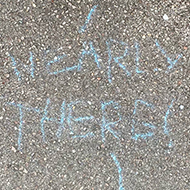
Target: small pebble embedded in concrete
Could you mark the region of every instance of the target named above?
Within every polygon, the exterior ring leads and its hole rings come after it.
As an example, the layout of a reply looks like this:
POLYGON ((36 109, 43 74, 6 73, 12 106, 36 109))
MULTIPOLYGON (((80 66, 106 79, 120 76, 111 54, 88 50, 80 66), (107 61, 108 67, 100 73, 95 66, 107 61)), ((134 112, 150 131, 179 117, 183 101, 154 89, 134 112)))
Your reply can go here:
POLYGON ((169 20, 169 17, 165 14, 164 13, 163 19, 167 21, 169 20))

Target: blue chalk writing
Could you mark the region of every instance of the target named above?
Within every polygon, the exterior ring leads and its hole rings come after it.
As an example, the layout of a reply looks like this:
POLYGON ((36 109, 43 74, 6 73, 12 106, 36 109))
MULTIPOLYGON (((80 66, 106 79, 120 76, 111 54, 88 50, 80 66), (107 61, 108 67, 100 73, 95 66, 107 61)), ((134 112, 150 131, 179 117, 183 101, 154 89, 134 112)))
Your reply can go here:
MULTIPOLYGON (((31 107, 27 107, 21 104, 13 102, 8 102, 5 104, 18 108, 19 112, 19 116, 20 122, 19 121, 18 144, 18 149, 21 150, 22 136, 24 111, 33 112, 37 113, 37 114, 41 115, 41 130, 43 141, 45 141, 45 131, 44 129, 45 121, 53 122, 59 125, 56 134, 59 139, 66 125, 68 125, 72 139, 81 138, 90 138, 95 136, 93 132, 86 132, 86 134, 75 134, 72 126, 74 122, 79 122, 83 123, 86 121, 95 120, 94 116, 74 117, 74 111, 75 105, 81 103, 85 103, 82 101, 75 101, 68 104, 67 107, 65 101, 63 101, 60 109, 61 115, 60 119, 48 117, 48 110, 50 102, 50 99, 47 99, 45 109, 40 109, 31 107), (65 115, 68 108, 67 116, 65 115)), ((106 140, 105 133, 110 132, 116 139, 120 140, 119 134, 114 128, 122 119, 121 115, 119 112, 120 105, 112 100, 107 102, 101 102, 101 109, 102 113, 101 124, 101 135, 102 141, 104 144, 106 140), (112 106, 117 112, 118 119, 115 121, 109 117, 107 110, 108 106, 112 106)), ((132 126, 131 131, 132 135, 132 139, 137 140, 140 138, 145 139, 154 135, 154 131, 150 131, 146 133, 135 133, 135 126, 139 122, 132 118, 132 126)), ((170 112, 170 110, 173 105, 174 100, 173 99, 170 105, 169 105, 164 117, 164 122, 163 126, 164 134, 169 135, 168 123, 168 119, 170 112)), ((133 116, 137 114, 137 111, 139 104, 145 105, 147 107, 154 108, 153 105, 142 100, 139 99, 135 101, 135 103, 133 112, 133 116)), ((150 123, 141 121, 143 122, 140 123, 144 126, 153 130, 157 128, 156 126, 150 123)), ((172 138, 167 145, 171 148, 173 144, 172 138)), ((0 95, 0 99, 4 99, 6 98, 0 95)))
POLYGON ((50 99, 47 99, 45 108, 43 112, 43 116, 41 120, 41 131, 43 140, 45 143, 45 137, 44 124, 45 120, 49 121, 50 120, 47 116, 48 113, 47 110, 50 103, 50 99))
MULTIPOLYGON (((150 137, 154 134, 153 132, 143 133, 135 133, 135 123, 136 123, 134 119, 132 119, 132 127, 131 131, 132 135, 132 139, 137 140, 138 138, 147 139, 145 138, 150 137)), ((151 107, 152 109, 153 105, 146 102, 142 100, 136 100, 135 103, 135 107, 133 113, 134 116, 136 113, 137 107, 139 103, 148 106, 146 107, 151 107)), ((152 129, 153 129, 157 128, 155 126, 149 123, 143 122, 142 121, 142 125, 146 126, 144 127, 148 127, 152 129)))
POLYGON ((114 122, 108 122, 109 119, 106 119, 107 115, 106 108, 107 106, 111 105, 115 108, 114 109, 118 110, 120 106, 118 105, 119 104, 112 101, 108 101, 110 102, 104 102, 101 104, 102 114, 102 119, 101 132, 102 140, 105 144, 106 137, 105 139, 105 131, 107 130, 111 133, 112 133, 115 138, 119 139, 119 136, 117 132, 111 129, 120 121, 121 121, 122 118, 121 117, 120 113, 117 113, 119 117, 119 120, 118 120, 114 122))
POLYGON ((153 107, 153 105, 146 102, 142 100, 138 99, 135 101, 135 108, 133 112, 133 114, 136 114, 136 110, 139 103, 147 106, 148 107, 153 107))
MULTIPOLYGON (((45 121, 48 121, 53 122, 57 124, 61 125, 57 132, 58 137, 60 134, 61 136, 61 131, 62 129, 60 128, 64 128, 64 113, 62 112, 61 113, 61 122, 60 122, 55 118, 53 118, 47 117, 49 104, 50 104, 50 100, 49 97, 46 101, 46 105, 43 111, 43 115, 41 121, 41 129, 42 137, 44 142, 46 141, 45 134, 44 125, 45 121)), ((61 108, 61 112, 62 111, 63 108, 64 111, 64 101, 61 108)))
POLYGON ((127 54, 128 56, 128 47, 126 43, 122 42, 118 42, 114 40, 110 39, 111 40, 107 40, 106 42, 108 53, 108 80, 111 84, 112 82, 111 66, 112 59, 113 59, 115 63, 119 65, 119 67, 123 69, 128 77, 129 76, 132 74, 126 69, 126 66, 125 66, 119 62, 119 60, 124 58, 127 54), (116 42, 126 47, 124 52, 122 56, 118 57, 116 57, 112 58, 112 53, 110 45, 110 42, 116 42))
POLYGON ((15 107, 21 107, 26 110, 29 111, 33 111, 39 113, 40 113, 40 109, 32 108, 34 107, 27 107, 21 104, 20 104, 13 102, 7 102, 8 105, 11 105, 15 107))
POLYGON ((78 70, 80 71, 83 63, 83 58, 84 60, 85 55, 89 55, 94 56, 94 60, 97 65, 98 68, 100 68, 99 57, 99 56, 93 46, 93 44, 91 40, 88 44, 88 47, 86 42, 86 40, 83 44, 83 48, 84 48, 81 54, 80 55, 78 66, 78 70))
MULTIPOLYGON (((169 105, 165 115, 164 118, 164 126, 163 124, 164 133, 167 135, 169 135, 169 131, 167 127, 168 123, 167 122, 168 117, 170 113, 170 110, 173 105, 174 100, 173 99, 170 105, 169 105)), ((169 146, 170 147, 174 146, 173 145, 172 139, 171 141, 170 139, 169 146)))
MULTIPOLYGON (((132 119, 133 124, 132 125, 132 131, 131 129, 133 136, 132 134, 132 139, 137 140, 139 139, 137 138, 147 139, 145 138, 150 137, 154 135, 154 133, 153 132, 149 132, 144 134, 139 134, 135 133, 135 127, 134 127, 136 122, 134 121, 136 120, 132 119)), ((151 123, 146 123, 142 122, 143 125, 150 128, 155 129, 156 127, 155 126, 150 124, 151 123)))
POLYGON ((96 9, 98 5, 95 5, 95 7, 94 5, 90 11, 90 13, 89 13, 85 22, 83 26, 80 28, 79 33, 83 33, 87 27, 87 25, 89 22, 93 13, 94 11, 95 13, 95 9, 96 9))
POLYGON ((112 80, 111 69, 111 62, 112 58, 110 46, 108 40, 106 43, 108 50, 108 59, 109 57, 108 62, 108 80, 111 84, 112 80))
MULTIPOLYGON (((19 70, 17 69, 18 65, 17 67, 17 63, 14 58, 14 57, 9 54, 9 56, 10 56, 12 60, 12 64, 16 75, 17 75, 18 79, 19 82, 22 78, 21 79, 21 74, 19 70)), ((35 65, 33 60, 33 56, 32 52, 30 52, 30 56, 29 61, 31 62, 30 67, 30 75, 34 78, 35 65)), ((22 67, 28 68, 28 66, 24 64, 22 64, 22 67)))
POLYGON ((174 101, 173 99, 170 105, 169 105, 164 118, 164 124, 163 129, 164 127, 164 133, 167 135, 169 135, 169 132, 167 128, 168 123, 167 125, 167 119, 170 112, 171 106, 172 108, 173 102, 174 101))
POLYGON ((66 67, 60 70, 56 71, 50 71, 50 66, 54 63, 59 62, 68 55, 62 54, 64 55, 58 56, 57 55, 54 59, 54 60, 49 61, 46 66, 47 70, 50 75, 56 75, 63 72, 77 70, 78 69, 78 65, 75 65, 70 67, 66 67))
POLYGON ((51 72, 50 71, 50 66, 54 63, 61 61, 62 59, 66 57, 66 55, 64 54, 59 56, 54 57, 54 60, 48 61, 47 66, 46 64, 47 68, 47 71, 48 69, 49 73, 53 73, 51 72))
POLYGON ((77 101, 73 102, 69 104, 68 105, 69 113, 68 114, 67 121, 70 131, 71 134, 74 134, 72 127, 72 123, 71 119, 74 117, 72 116, 73 110, 73 105, 74 105, 80 102, 81 101, 77 101))
POLYGON ((32 111, 39 113, 40 111, 39 109, 31 108, 26 107, 21 104, 17 104, 13 102, 7 102, 7 104, 12 106, 20 108, 19 109, 19 113, 20 117, 19 115, 20 120, 19 127, 18 142, 18 150, 21 151, 21 145, 22 137, 23 121, 23 110, 32 111))
POLYGON ((146 105, 148 107, 153 107, 153 105, 146 102, 142 100, 135 100, 135 108, 133 112, 133 115, 136 114, 137 107, 139 103, 142 104, 146 105))
POLYGON ((140 66, 139 59, 140 59, 139 54, 139 45, 136 41, 135 45, 136 51, 136 60, 135 58, 136 64, 136 73, 141 74, 139 73, 144 73, 144 71, 139 70, 139 64, 140 66))
POLYGON ((83 122, 85 120, 90 120, 95 118, 92 116, 86 116, 84 117, 79 117, 74 119, 74 121, 79 122, 83 122))
POLYGON ((173 141, 170 139, 168 146, 169 148, 173 147, 173 141))
POLYGON ((19 107, 20 117, 19 131, 18 140, 18 149, 21 150, 21 146, 22 134, 23 120, 23 116, 22 107, 19 107))
POLYGON ((33 55, 31 51, 30 54, 30 58, 29 59, 31 63, 31 68, 30 69, 31 75, 34 79, 34 66, 33 55))
MULTIPOLYGON (((72 128, 72 120, 76 122, 84 122, 86 120, 91 120, 95 118, 93 116, 89 116, 74 118, 72 114, 73 112, 73 106, 77 104, 82 103, 81 101, 75 101, 68 104, 69 113, 68 111, 67 122, 70 130, 70 134, 74 134, 74 132, 72 128)), ((88 135, 92 136, 93 133, 88 133, 90 134, 83 135, 79 135, 78 137, 83 138, 86 137, 90 136, 88 135)), ((75 134, 74 138, 75 138, 77 137, 75 134)))
POLYGON ((122 171, 119 161, 118 161, 116 156, 114 155, 116 154, 111 153, 110 154, 112 158, 115 163, 116 167, 117 166, 119 177, 119 190, 124 190, 123 183, 122 171))
MULTIPOLYGON (((158 48, 161 52, 167 59, 167 61, 170 65, 169 64, 168 69, 172 69, 177 62, 183 55, 181 54, 178 55, 177 60, 176 58, 173 62, 172 59, 169 57, 168 57, 164 49, 162 48, 161 47, 158 42, 159 41, 155 40, 155 43, 158 48)), ((167 70, 166 72, 168 72, 167 70)))
POLYGON ((61 106, 61 119, 59 127, 56 134, 59 139, 60 135, 61 137, 62 131, 65 127, 65 123, 64 125, 65 119, 65 102, 64 100, 61 106))
POLYGON ((21 79, 21 75, 20 72, 17 68, 17 63, 14 58, 14 57, 9 54, 10 58, 11 56, 13 68, 17 77, 18 77, 18 81, 22 80, 21 79))

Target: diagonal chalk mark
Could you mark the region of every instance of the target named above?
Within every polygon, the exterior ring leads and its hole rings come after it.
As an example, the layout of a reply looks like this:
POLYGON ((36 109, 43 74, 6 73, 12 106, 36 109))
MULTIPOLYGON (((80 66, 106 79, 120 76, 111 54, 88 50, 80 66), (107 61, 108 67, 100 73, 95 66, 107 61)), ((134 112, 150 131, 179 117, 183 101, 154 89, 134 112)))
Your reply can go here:
POLYGON ((95 8, 96 9, 98 5, 94 5, 96 6, 93 6, 89 13, 85 22, 83 26, 79 29, 79 33, 83 33, 87 27, 87 26, 91 19, 93 12, 95 12, 95 8))
MULTIPOLYGON (((164 56, 165 58, 166 56, 167 61, 169 64, 168 69, 172 69, 174 66, 183 55, 181 54, 180 54, 176 57, 178 58, 172 61, 172 59, 171 58, 167 56, 166 52, 159 44, 157 40, 155 40, 155 43, 158 48, 164 56)), ((167 70, 166 73, 168 72, 167 70)))

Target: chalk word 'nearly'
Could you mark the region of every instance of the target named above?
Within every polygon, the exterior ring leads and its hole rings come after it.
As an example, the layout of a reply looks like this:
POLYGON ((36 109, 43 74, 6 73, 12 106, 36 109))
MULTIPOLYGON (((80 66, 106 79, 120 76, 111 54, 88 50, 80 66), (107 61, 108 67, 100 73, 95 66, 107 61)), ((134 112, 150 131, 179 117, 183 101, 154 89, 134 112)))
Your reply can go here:
MULTIPOLYGON (((76 133, 73 128, 73 124, 75 124, 78 122, 84 123, 86 121, 98 121, 101 129, 101 134, 102 142, 105 143, 106 139, 105 133, 108 132, 112 134, 114 138, 120 141, 120 135, 114 128, 120 121, 127 120, 127 118, 123 117, 120 112, 121 106, 117 102, 111 101, 101 102, 101 110, 102 114, 101 118, 96 118, 91 115, 80 117, 73 116, 76 114, 73 109, 76 105, 85 105, 85 102, 80 100, 72 102, 67 104, 65 100, 63 101, 60 110, 60 114, 61 112, 60 118, 56 118, 48 117, 48 111, 50 108, 50 99, 47 99, 46 103, 45 108, 39 108, 27 107, 22 104, 17 103, 13 102, 7 102, 6 105, 12 106, 18 108, 20 119, 19 125, 18 144, 18 150, 21 150, 22 132, 24 123, 23 120, 25 112, 30 112, 37 113, 41 117, 40 123, 40 127, 43 141, 46 142, 46 138, 44 126, 46 121, 55 123, 59 126, 56 132, 56 137, 60 138, 62 134, 64 129, 68 128, 73 138, 84 138, 93 137, 96 135, 92 132, 88 132, 85 134, 74 134, 76 133), (109 115, 107 111, 107 107, 113 109, 117 114, 117 119, 113 120, 109 115)), ((135 129, 136 121, 135 119, 132 119, 132 127, 131 129, 132 139, 137 140, 140 138, 145 139, 154 135, 154 131, 157 127, 151 123, 143 122, 142 121, 141 125, 150 129, 152 131, 145 133, 136 133, 135 129)), ((137 115, 137 110, 139 106, 144 106, 151 109, 154 109, 154 106, 151 104, 142 100, 136 100, 134 106, 133 116, 137 115)), ((173 99, 170 105, 169 105, 164 117, 164 123, 162 127, 165 135, 169 136, 169 132, 167 120, 174 100, 173 99)), ((168 147, 173 147, 171 138, 168 147)))
MULTIPOLYGON (((47 74, 52 75, 56 75, 70 71, 81 71, 83 63, 83 61, 87 56, 93 58, 96 65, 98 69, 101 69, 102 67, 101 59, 96 50, 94 46, 92 41, 85 41, 83 44, 83 48, 81 53, 79 54, 78 59, 75 64, 75 65, 68 67, 63 67, 62 69, 54 71, 51 70, 52 65, 62 61, 68 56, 65 54, 55 56, 53 60, 49 60, 43 64, 47 66, 46 67, 47 74)), ((130 55, 130 51, 131 51, 127 43, 126 43, 122 41, 118 41, 111 39, 110 39, 106 41, 106 42, 108 58, 107 64, 106 66, 108 79, 109 83, 112 83, 112 74, 113 64, 117 65, 117 66, 123 70, 127 77, 130 77, 132 73, 130 72, 128 67, 126 63, 123 63, 123 59, 130 55), (116 43, 120 45, 124 48, 124 52, 119 56, 115 56, 114 50, 111 46, 115 43, 116 43)), ((156 47, 160 50, 164 57, 166 57, 167 61, 169 65, 167 70, 166 72, 167 74, 170 69, 172 69, 177 62, 182 56, 182 54, 178 54, 177 59, 173 60, 169 57, 168 57, 165 51, 159 44, 157 40, 155 40, 156 47)), ((19 60, 23 69, 24 70, 22 71, 27 70, 32 78, 36 77, 35 76, 35 66, 34 57, 32 52, 30 52, 29 62, 32 64, 28 65, 24 64, 19 60)), ((146 72, 139 69, 140 65, 140 60, 139 45, 136 41, 135 46, 135 64, 136 66, 135 73, 140 74, 146 72)), ((13 55, 9 54, 10 57, 12 61, 12 66, 16 75, 18 79, 18 81, 21 81, 22 77, 22 73, 23 72, 18 69, 19 65, 13 56, 13 55)), ((157 67, 156 69, 155 67, 154 71, 158 71, 157 67)), ((47 51, 46 53, 44 56, 47 56, 47 51)))
MULTIPOLYGON (((127 69, 127 64, 122 64, 124 58, 129 55, 129 49, 128 45, 124 42, 111 39, 110 39, 106 41, 106 42, 108 57, 108 67, 106 66, 107 70, 108 80, 111 84, 112 80, 112 67, 113 63, 118 66, 124 71, 127 76, 131 76, 131 72, 127 69), (111 47, 113 43, 117 43, 124 47, 124 51, 122 55, 118 56, 114 56, 113 51, 111 47)), ((88 42, 88 44, 86 40, 83 44, 83 48, 81 53, 79 55, 76 65, 69 67, 65 67, 60 70, 56 71, 51 71, 51 65, 64 59, 64 58, 68 56, 64 54, 62 55, 58 55, 52 60, 45 63, 48 74, 52 75, 56 75, 67 71, 81 71, 83 60, 86 56, 86 55, 94 57, 94 60, 98 68, 100 69, 100 57, 94 47, 92 41, 88 42)), ((182 56, 182 54, 179 54, 176 59, 172 61, 172 59, 167 55, 165 50, 161 47, 157 40, 155 40, 155 44, 156 46, 166 58, 169 65, 168 70, 172 69, 177 62, 182 56)), ((139 74, 143 73, 145 72, 139 69, 140 63, 139 45, 136 41, 135 46, 135 63, 136 67, 135 72, 139 74)), ((90 11, 83 26, 81 27, 80 28, 78 32, 81 33, 85 32, 86 29, 92 17, 92 15, 95 11, 97 9, 98 5, 94 5, 90 11)), ((33 58, 33 54, 31 51, 29 61, 31 62, 30 66, 23 64, 22 63, 22 67, 29 70, 31 77, 33 77, 34 79, 35 66, 33 58)), ((21 71, 19 71, 17 62, 16 62, 14 56, 9 53, 10 58, 11 57, 12 61, 12 65, 16 75, 17 76, 19 81, 21 80, 21 71)), ((155 67, 154 71, 158 71, 157 67, 156 69, 155 67)), ((168 72, 167 70, 166 73, 168 72)))

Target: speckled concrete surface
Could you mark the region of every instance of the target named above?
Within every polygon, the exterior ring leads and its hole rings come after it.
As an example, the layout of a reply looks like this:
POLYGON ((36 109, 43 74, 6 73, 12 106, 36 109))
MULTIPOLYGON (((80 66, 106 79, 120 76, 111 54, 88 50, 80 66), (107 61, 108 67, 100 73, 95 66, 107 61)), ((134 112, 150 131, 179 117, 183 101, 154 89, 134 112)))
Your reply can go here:
POLYGON ((190 4, 189 0, 161 1, 138 0, 132 1, 110 0, 104 1, 76 0, 66 1, 56 0, 16 1, 7 0, 0 2, 0 189, 5 190, 35 190, 59 190, 63 189, 68 190, 144 190, 186 190, 190 189, 190 59, 190 4), (144 139, 142 134, 149 134, 144 139), (81 70, 77 67, 81 63, 81 70), (126 49, 127 55, 123 56, 126 49))

